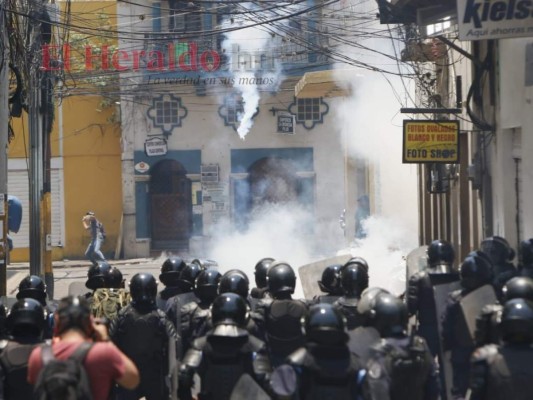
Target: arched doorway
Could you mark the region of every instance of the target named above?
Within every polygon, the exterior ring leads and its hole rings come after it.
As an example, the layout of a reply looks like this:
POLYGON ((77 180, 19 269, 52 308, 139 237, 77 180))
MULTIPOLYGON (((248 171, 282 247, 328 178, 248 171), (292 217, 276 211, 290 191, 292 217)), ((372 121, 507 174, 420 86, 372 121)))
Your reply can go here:
POLYGON ((188 250, 188 244, 192 229, 191 181, 186 176, 186 170, 180 163, 174 160, 164 160, 159 162, 152 168, 150 182, 150 198, 152 249, 157 250, 188 250))
POLYGON ((302 184, 302 179, 298 177, 294 164, 289 160, 276 157, 266 157, 256 161, 248 168, 248 178, 234 181, 234 208, 233 219, 235 226, 241 230, 245 230, 248 226, 251 219, 255 211, 259 210, 271 204, 282 205, 287 205, 291 204, 300 206, 304 206, 308 203, 307 198, 309 194, 312 198, 312 194, 307 189, 308 185, 302 184))

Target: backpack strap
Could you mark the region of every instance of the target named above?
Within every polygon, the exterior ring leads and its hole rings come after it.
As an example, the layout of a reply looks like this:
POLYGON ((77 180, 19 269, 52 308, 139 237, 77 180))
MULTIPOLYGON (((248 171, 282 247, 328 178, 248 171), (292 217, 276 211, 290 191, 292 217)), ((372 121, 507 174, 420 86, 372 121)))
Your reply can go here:
POLYGON ((78 361, 81 363, 83 363, 87 354, 93 346, 95 344, 91 342, 85 342, 85 341, 80 344, 69 358, 69 359, 73 359, 78 361))

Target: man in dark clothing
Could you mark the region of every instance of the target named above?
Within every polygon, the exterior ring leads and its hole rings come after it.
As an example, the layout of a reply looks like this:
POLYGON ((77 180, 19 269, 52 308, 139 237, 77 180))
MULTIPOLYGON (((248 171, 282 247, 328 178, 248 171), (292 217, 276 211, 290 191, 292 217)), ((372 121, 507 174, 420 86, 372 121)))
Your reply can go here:
POLYGON ((529 238, 531 239, 524 240, 520 243, 519 250, 519 264, 518 268, 520 276, 528 277, 533 279, 533 238, 529 238))
POLYGON ((530 400, 533 392, 533 371, 530 367, 533 363, 533 303, 529 300, 517 298, 507 301, 503 308, 500 327, 503 341, 501 345, 491 344, 477 349, 474 353, 471 360, 471 375, 469 388, 471 393, 470 400, 530 400))
POLYGON ((167 386, 169 376, 173 373, 172 366, 177 364, 178 336, 172 323, 163 312, 156 307, 157 282, 151 274, 140 273, 133 276, 130 283, 131 303, 120 311, 117 318, 110 323, 109 334, 112 340, 122 352, 128 356, 138 367, 141 379, 138 387, 134 390, 128 390, 121 388, 117 391, 117 400, 136 400, 145 396, 147 400, 157 400, 167 398, 176 388, 167 386))
POLYGON ((515 256, 515 253, 505 238, 498 236, 493 236, 485 239, 481 242, 480 249, 484 253, 489 257, 493 265, 494 271, 493 285, 499 300, 502 298, 502 289, 506 282, 520 273, 518 271, 512 263, 515 256))
POLYGON ((470 369, 470 357, 475 348, 475 344, 466 327, 462 312, 460 303, 468 294, 485 285, 490 285, 493 281, 493 268, 488 257, 479 251, 469 253, 469 254, 464 260, 460 269, 460 281, 462 289, 454 291, 449 294, 446 308, 443 315, 442 324, 442 341, 443 351, 451 351, 451 359, 453 378, 451 393, 454 399, 463 399, 468 388, 468 380, 470 369))
POLYGON ((301 319, 307 315, 307 305, 302 301, 292 299, 296 283, 296 276, 291 266, 282 260, 272 263, 267 273, 268 291, 273 299, 263 299, 258 303, 254 314, 261 338, 265 338, 269 352, 271 364, 275 367, 281 365, 287 356, 305 344, 305 338, 301 329, 301 319))
POLYGON ((369 280, 367 267, 360 261, 349 260, 340 270, 340 284, 343 294, 334 304, 335 306, 339 307, 347 320, 347 328, 349 331, 353 330, 362 325, 362 318, 357 310, 357 306, 362 293, 368 286, 368 282, 369 280))
POLYGON ((208 321, 210 317, 210 308, 214 300, 218 294, 218 287, 221 277, 220 271, 211 268, 206 270, 201 271, 196 280, 194 292, 199 301, 198 303, 194 302, 190 302, 181 308, 181 320, 182 354, 186 353, 195 339, 204 336, 209 329, 210 325, 208 321))
POLYGON ((340 298, 343 294, 342 287, 341 289, 340 271, 343 265, 341 264, 334 264, 326 267, 323 272, 321 279, 318 283, 320 289, 325 295, 316 296, 313 300, 317 303, 328 303, 332 304, 340 298))
POLYGON ((213 329, 208 332, 206 336, 196 339, 192 346, 186 354, 180 367, 179 382, 179 400, 192 400, 191 390, 193 386, 195 373, 199 374, 201 381, 201 387, 199 391, 199 398, 213 400, 225 400, 229 399, 239 379, 245 374, 251 376, 259 386, 265 386, 271 371, 264 343, 251 335, 244 329, 248 316, 246 303, 242 297, 234 293, 226 293, 218 296, 212 304, 212 317, 213 329))
POLYGON ((271 381, 272 392, 280 398, 305 400, 334 399, 339 400, 358 399, 361 394, 361 384, 364 373, 363 368, 356 356, 351 353, 347 346, 348 337, 345 326, 345 320, 341 312, 331 304, 319 303, 310 307, 308 315, 305 320, 304 325, 306 344, 291 354, 287 359, 285 364, 277 368, 274 372, 271 381))
POLYGON ((34 299, 28 298, 18 300, 12 307, 7 321, 10 339, 0 341, 0 398, 8 400, 25 400, 33 398, 33 386, 28 383, 27 379, 28 363, 30 355, 34 348, 43 342, 43 332, 45 325, 44 309, 40 303, 34 299))
POLYGON ((257 302, 257 300, 261 299, 268 295, 267 288, 267 271, 270 266, 274 261, 274 258, 267 257, 259 260, 255 266, 255 270, 254 272, 256 287, 252 288, 250 293, 252 310, 254 309, 257 302))
POLYGON ((183 293, 183 290, 179 280, 181 271, 188 265, 179 257, 175 256, 171 256, 164 261, 161 267, 159 278, 159 281, 165 286, 162 290, 158 292, 156 300, 157 307, 162 310, 165 310, 167 301, 172 297, 177 295, 183 293))
POLYGON ((43 333, 44 339, 51 339, 53 334, 53 315, 57 307, 57 302, 53 300, 47 300, 47 296, 46 285, 41 277, 34 275, 29 275, 20 281, 16 298, 19 300, 27 298, 30 298, 38 301, 44 309, 45 315, 45 323, 43 333))
POLYGON ((379 332, 382 339, 371 347, 369 359, 367 363, 367 374, 365 382, 365 398, 369 400, 405 400, 437 400, 439 396, 439 383, 437 367, 424 339, 415 335, 407 336, 408 313, 406 305, 392 294, 382 293, 377 295, 373 303, 370 321, 372 326, 379 332))

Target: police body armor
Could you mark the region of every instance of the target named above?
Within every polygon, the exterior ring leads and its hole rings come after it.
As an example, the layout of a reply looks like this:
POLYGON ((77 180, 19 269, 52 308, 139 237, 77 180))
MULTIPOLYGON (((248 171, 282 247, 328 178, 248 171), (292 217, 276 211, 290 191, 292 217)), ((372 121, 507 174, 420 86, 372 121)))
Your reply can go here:
POLYGON ((324 347, 309 345, 308 348, 300 348, 289 356, 288 363, 296 370, 299 375, 299 387, 300 399, 305 400, 318 400, 329 399, 333 400, 356 399, 360 392, 360 388, 358 380, 359 366, 355 356, 349 353, 345 347, 324 347))
POLYGON ((175 334, 172 325, 161 310, 156 309, 143 313, 137 310, 131 304, 121 310, 116 320, 111 323, 110 334, 114 342, 138 367, 142 384, 136 389, 146 394, 147 398, 159 398, 156 396, 163 396, 167 389, 167 385, 165 381, 169 368, 169 337, 175 334))
POLYGON ((27 382, 28 362, 30 355, 34 348, 42 343, 20 343, 13 341, 0 341, 0 348, 2 352, 0 355, 0 362, 2 370, 4 391, 3 398, 10 400, 27 400, 33 398, 33 386, 27 382))
POLYGON ((188 292, 179 294, 168 299, 163 310, 174 325, 177 332, 181 332, 181 308, 191 302, 197 302, 199 301, 194 292, 188 292))
POLYGON ((315 303, 324 303, 333 304, 342 297, 340 295, 336 295, 326 294, 328 295, 324 295, 316 296, 314 300, 315 300, 315 303))
POLYGON ((499 344, 501 339, 501 334, 499 328, 499 320, 503 307, 499 304, 487 304, 482 310, 480 314, 476 319, 476 329, 474 338, 476 347, 480 347, 491 344, 499 344))
POLYGON ((495 345, 489 345, 484 347, 477 349, 473 356, 472 361, 471 379, 472 385, 472 400, 476 400, 480 399, 487 400, 530 400, 533 392, 533 371, 531 368, 531 361, 533 358, 533 348, 529 345, 506 345, 499 347, 495 345))
POLYGON ((156 300, 157 309, 158 308, 162 310, 165 310, 167 303, 169 299, 182 293, 184 291, 180 288, 182 287, 172 286, 168 286, 164 288, 164 289, 157 293, 156 300))
POLYGON ((192 302, 182 307, 181 312, 181 332, 183 347, 183 355, 190 348, 193 341, 205 335, 209 329, 210 325, 208 321, 210 314, 210 304, 205 304, 192 302))
POLYGON ((280 364, 290 354, 297 349, 305 344, 305 337, 301 328, 301 319, 307 312, 307 306, 302 302, 298 300, 272 300, 265 310, 266 311, 265 320, 265 336, 271 356, 272 364, 276 366, 280 364))
POLYGON ((342 296, 333 304, 340 308, 347 321, 346 326, 347 330, 351 331, 363 325, 363 316, 361 316, 357 310, 358 298, 353 298, 342 296))
POLYGON ((436 374, 436 370, 433 364, 433 359, 425 341, 420 337, 412 337, 383 339, 377 344, 372 347, 368 368, 367 382, 371 399, 381 399, 385 398, 393 400, 422 400, 437 399, 439 394, 436 374), (428 380, 432 380, 433 385, 427 385, 428 380))
POLYGON ((246 335, 237 337, 229 337, 208 335, 194 341, 192 348, 186 355, 181 369, 186 371, 190 368, 199 374, 201 378, 201 388, 198 398, 202 400, 225 400, 229 399, 235 386, 244 373, 254 377, 262 376, 267 372, 261 364, 265 360, 257 356, 264 348, 264 343, 254 337, 246 335))

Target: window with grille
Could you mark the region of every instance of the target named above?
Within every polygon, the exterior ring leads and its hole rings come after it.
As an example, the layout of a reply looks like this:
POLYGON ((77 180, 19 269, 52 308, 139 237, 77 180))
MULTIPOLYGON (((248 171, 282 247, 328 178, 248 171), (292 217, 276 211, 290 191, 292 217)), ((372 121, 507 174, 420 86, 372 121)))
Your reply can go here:
POLYGON ((170 124, 175 125, 179 124, 179 103, 176 101, 161 101, 155 101, 156 111, 156 124, 170 124))
POLYGON ((244 111, 242 99, 240 97, 232 96, 227 99, 226 105, 227 109, 227 125, 239 125, 240 117, 244 111))
POLYGON ((297 121, 319 121, 322 119, 320 109, 320 98, 305 98, 303 99, 297 99, 297 106, 296 117, 297 121))

